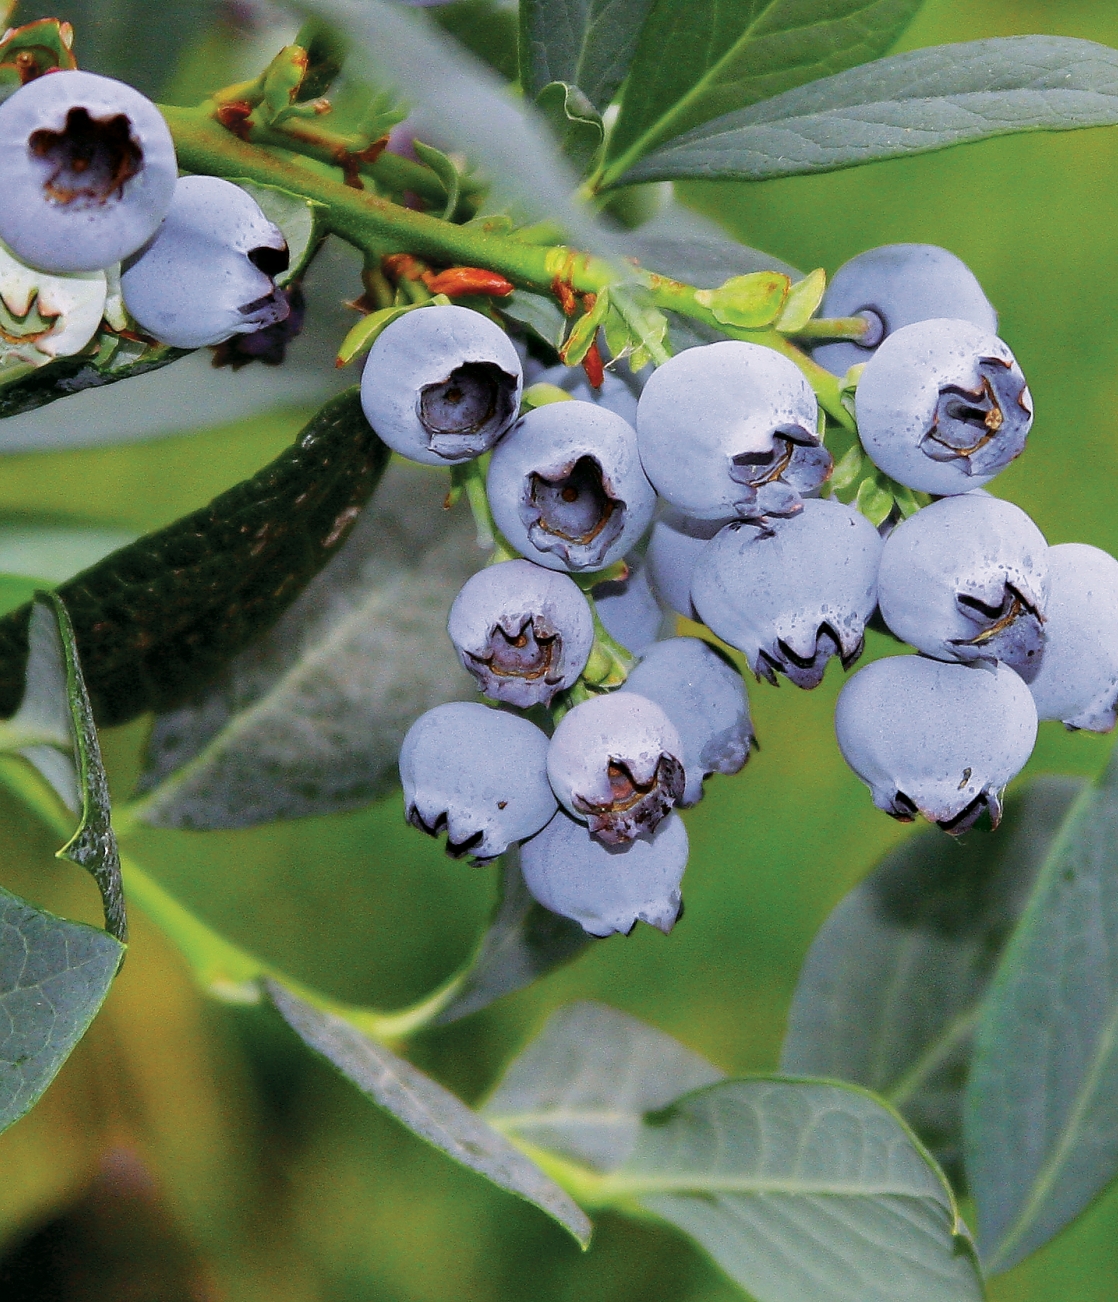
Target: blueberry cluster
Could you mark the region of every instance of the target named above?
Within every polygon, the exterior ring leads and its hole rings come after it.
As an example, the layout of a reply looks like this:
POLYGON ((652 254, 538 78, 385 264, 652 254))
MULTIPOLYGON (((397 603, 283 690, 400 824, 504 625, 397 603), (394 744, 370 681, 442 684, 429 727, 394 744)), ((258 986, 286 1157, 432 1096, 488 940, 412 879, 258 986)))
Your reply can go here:
POLYGON ((248 334, 283 321, 290 307, 274 278, 288 266, 285 238, 246 191, 228 181, 206 176, 179 177, 173 140, 158 107, 119 80, 68 69, 30 80, 0 106, 0 292, 15 311, 38 296, 44 314, 53 300, 60 323, 42 360, 77 353, 87 346, 105 319, 114 330, 138 332, 173 348, 191 348, 220 343, 237 334, 248 334), (65 313, 77 283, 88 288, 80 298, 81 312, 65 313))
POLYGON ((363 377, 363 406, 373 426, 398 453, 429 465, 462 465, 488 454, 486 494, 503 550, 459 592, 447 628, 462 663, 497 709, 469 703, 439 706, 419 719, 405 738, 400 763, 408 821, 432 834, 446 832, 449 852, 487 860, 518 842, 525 883, 540 902, 599 936, 628 931, 641 919, 668 931, 678 916, 688 840, 675 808, 696 803, 707 775, 741 770, 754 741, 742 676, 709 642, 688 636, 659 639, 664 608, 697 621, 742 654, 757 678, 815 688, 833 657, 847 669, 859 658, 873 618, 917 653, 880 660, 855 674, 840 694, 835 722, 840 750, 883 810, 905 821, 920 813, 954 834, 1000 812, 1001 791, 1030 757, 1039 716, 1094 730, 1113 727, 1118 693, 1118 561, 1089 546, 1050 547, 1026 513, 981 488, 1022 452, 1032 419, 1031 397, 1016 359, 996 334, 996 316, 970 272, 946 250, 904 244, 875 250, 846 265, 834 278, 823 310, 866 323, 860 341, 820 344, 815 360, 842 372, 852 390, 861 444, 877 473, 932 500, 903 519, 898 509, 879 527, 828 492, 833 466, 815 393, 797 364, 770 348, 735 340, 697 346, 668 359, 644 384, 630 422, 631 403, 565 399, 521 411, 523 376, 518 352, 496 323, 461 306, 426 307, 394 320, 374 343, 363 377))

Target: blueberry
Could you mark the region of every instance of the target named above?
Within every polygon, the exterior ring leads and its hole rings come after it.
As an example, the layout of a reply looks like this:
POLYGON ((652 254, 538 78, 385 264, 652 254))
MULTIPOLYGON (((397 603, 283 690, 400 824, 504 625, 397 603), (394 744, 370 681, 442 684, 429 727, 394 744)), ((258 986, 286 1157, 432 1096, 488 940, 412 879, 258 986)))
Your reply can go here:
POLYGON ((521 846, 520 866, 529 891, 545 908, 578 922, 588 934, 598 937, 629 933, 642 920, 668 934, 681 912, 680 884, 688 857, 687 835, 682 821, 677 814, 670 814, 651 835, 645 834, 624 845, 606 845, 590 834, 586 826, 561 810, 541 832, 521 846))
POLYGON ((612 580, 596 585, 592 591, 599 619, 609 635, 636 656, 643 655, 661 636, 667 621, 665 614, 650 586, 647 567, 644 557, 627 557, 628 575, 622 579, 612 580))
POLYGON ((867 364, 856 391, 856 410, 860 437, 867 454, 884 473, 910 488, 942 496, 965 493, 987 483, 1023 451, 1032 420, 1032 400, 1023 375, 1007 345, 996 336, 960 319, 933 319, 906 326, 889 336, 867 364))
POLYGON ((713 773, 734 774, 746 764, 754 738, 747 695, 741 676, 735 667, 705 641, 690 637, 674 637, 652 646, 629 676, 621 691, 632 691, 658 704, 679 732, 686 783, 680 806, 694 806, 702 797, 704 776, 713 773))
POLYGON ((893 634, 930 656, 943 660, 1004 662, 1022 674, 1038 661, 1045 641, 1044 621, 1048 592, 1048 546, 1042 534, 1026 513, 1014 505, 983 493, 942 498, 899 524, 884 546, 878 579, 880 613, 893 634))
POLYGON ((401 747, 399 762, 407 822, 432 836, 447 833, 447 852, 455 858, 469 854, 481 862, 502 854, 512 842, 534 835, 554 816, 557 806, 546 775, 547 736, 528 720, 475 703, 453 702, 428 710, 410 727, 401 747))
POLYGON ((684 350, 659 367, 644 386, 638 407, 637 426, 641 461, 656 491, 681 512, 699 519, 754 518, 791 515, 801 507, 801 495, 818 488, 832 472, 832 458, 818 438, 818 407, 814 393, 797 365, 769 348, 738 341, 724 341, 684 350))
POLYGON ((535 382, 552 384, 570 394, 573 399, 591 402, 614 412, 632 425, 636 423, 637 405, 641 384, 627 369, 621 375, 610 369, 605 372, 602 386, 598 389, 593 388, 581 368, 566 366, 561 364, 547 369, 537 376, 535 382))
POLYGON ((695 566, 691 597, 701 618, 720 638, 744 652, 752 671, 774 683, 779 672, 799 686, 812 689, 821 682, 828 660, 837 654, 846 668, 861 654, 865 626, 876 606, 876 577, 883 542, 871 523, 856 510, 835 500, 808 500, 799 515, 769 525, 729 524, 706 546, 695 566))
POLYGON ((49 272, 65 273, 105 269, 138 250, 153 236, 169 209, 176 184, 177 164, 173 141, 162 115, 151 101, 118 80, 67 69, 39 77, 20 88, 0 106, 0 237, 22 261, 49 272))
POLYGON ((669 507, 659 512, 653 525, 646 554, 650 585, 658 598, 678 614, 686 618, 696 619, 697 615, 691 599, 691 586, 696 562, 707 544, 730 520, 696 520, 669 507))
POLYGON ((515 347, 503 330, 478 312, 449 304, 413 310, 391 322, 374 343, 362 373, 361 398, 366 417, 383 441, 405 458, 429 465, 446 466, 473 459, 492 448, 517 418, 522 390, 522 367, 515 347))
POLYGON ((949 317, 968 321, 986 334, 997 334, 997 315, 972 272, 957 256, 943 248, 925 244, 893 244, 870 249, 845 263, 832 277, 818 313, 824 317, 864 316, 871 324, 864 346, 847 341, 822 344, 813 350, 813 359, 835 374, 843 377, 851 366, 867 362, 884 339, 902 327, 928 319, 949 317))
POLYGON ((287 247, 280 229, 265 216, 254 199, 240 187, 219 178, 197 175, 179 179, 168 215, 153 240, 124 266, 121 282, 126 307, 143 329, 162 342, 182 349, 218 344, 234 335, 249 334, 287 318, 289 302, 272 278, 287 266, 287 247))
POLYGON ((1027 679, 1041 720, 1061 720, 1068 728, 1107 733, 1115 727, 1118 692, 1118 561, 1104 551, 1083 544, 1060 544, 1048 550, 1050 590, 1046 614, 1045 645, 1036 674, 1027 679))
POLYGON ((1001 664, 991 669, 941 662, 912 654, 879 660, 858 671, 840 692, 834 721, 838 744, 848 764, 870 789, 876 806, 901 821, 911 821, 918 812, 954 835, 969 829, 985 810, 995 825, 1001 818, 1001 792, 1028 760, 1036 738, 1037 713, 1027 686, 1015 672, 1001 664))
POLYGON ((623 557, 649 527, 656 496, 642 469, 634 430, 621 416, 594 404, 572 400, 536 408, 521 419, 494 451, 488 474, 488 497, 496 524, 510 544, 531 560, 554 570, 596 571, 623 557))
POLYGON ((557 692, 573 685, 585 666, 595 638, 591 610, 581 590, 567 575, 536 566, 524 560, 511 560, 480 570, 467 581, 451 606, 447 631, 463 664, 487 696, 525 709, 537 704, 549 705, 557 692))
POLYGON ((548 750, 547 771, 553 789, 561 805, 575 817, 589 824, 590 831, 607 844, 625 843, 644 832, 652 832, 683 795, 685 785, 681 737, 661 707, 636 693, 614 693, 589 699, 570 710, 557 726, 548 750))

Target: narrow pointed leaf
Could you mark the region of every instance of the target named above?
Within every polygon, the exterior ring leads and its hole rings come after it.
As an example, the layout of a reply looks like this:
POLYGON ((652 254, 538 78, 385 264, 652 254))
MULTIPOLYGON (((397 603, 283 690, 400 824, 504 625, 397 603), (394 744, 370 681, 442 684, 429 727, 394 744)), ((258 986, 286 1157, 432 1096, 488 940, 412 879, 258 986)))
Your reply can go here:
POLYGON ((531 1202, 565 1227, 584 1248, 589 1243, 591 1222, 573 1200, 535 1165, 454 1095, 382 1045, 359 1033, 351 1024, 331 1013, 317 1009, 272 980, 267 982, 269 994, 280 1014, 305 1043, 333 1065, 375 1103, 391 1113, 413 1133, 501 1187, 531 1202))
POLYGON ((53 916, 0 888, 0 1131, 13 1123, 38 1101, 102 1005, 123 958, 125 946, 102 930, 53 916))
POLYGON ((534 97, 550 82, 561 81, 579 86, 599 112, 604 111, 625 78, 652 0, 522 0, 520 7, 520 49, 521 81, 527 93, 534 97))
POLYGON ((812 83, 699 126, 639 162, 623 176, 624 182, 688 179, 765 179, 780 176, 831 171, 883 159, 902 157, 1011 133, 1075 129, 1118 124, 1118 51, 1085 39, 1042 36, 1016 36, 935 47, 889 57, 812 83))
POLYGON ((1032 897, 993 982, 977 1032, 966 1105, 964 1138, 968 1180, 976 1204, 980 1249, 988 1272, 1005 1271, 1047 1242, 1080 1213, 1118 1172, 1118 964, 1118 754, 1113 751, 1106 770, 1074 803, 1045 859, 1032 897))

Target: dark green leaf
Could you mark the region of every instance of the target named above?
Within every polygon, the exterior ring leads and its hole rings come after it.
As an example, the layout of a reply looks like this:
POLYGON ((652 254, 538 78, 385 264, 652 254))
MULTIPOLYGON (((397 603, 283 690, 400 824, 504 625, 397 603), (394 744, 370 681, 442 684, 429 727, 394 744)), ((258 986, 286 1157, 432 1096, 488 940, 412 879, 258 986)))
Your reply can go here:
POLYGON ((923 0, 693 0, 657 0, 640 38, 618 120, 609 143, 606 182, 614 183, 651 150, 698 125, 882 55, 907 26, 923 0))
POLYGON ((515 81, 518 74, 517 30, 518 25, 515 6, 511 7, 496 0, 458 0, 458 3, 442 4, 432 8, 431 16, 438 25, 453 36, 476 57, 487 63, 508 81, 515 81))
POLYGON ((54 917, 0 888, 0 1130, 12 1124, 37 1102, 101 1007, 123 958, 124 945, 100 929, 54 917))
MULTIPOLYGON (((99 723, 121 723, 153 708, 169 708, 212 679, 234 655, 269 629, 341 544, 372 493, 389 455, 363 417, 356 389, 330 401, 303 430, 295 444, 261 472, 215 499, 209 506, 120 550, 59 588, 73 624, 86 683, 99 723)), ((0 714, 11 714, 22 695, 29 606, 0 619, 0 714)))
POLYGON ((934 828, 916 833, 888 855, 835 909, 816 937, 806 959, 792 1004, 780 1068, 791 1075, 836 1078, 869 1087, 895 1105, 957 1182, 961 1175, 962 1102, 974 1028, 988 983, 1060 823, 1082 784, 1074 778, 1041 777, 1010 797, 998 833, 973 832, 957 843, 934 828))
POLYGON ((557 351, 563 341, 568 320, 553 299, 522 290, 516 290, 506 299, 501 301, 499 309, 503 315, 527 327, 543 341, 557 351))
POLYGON ((447 477, 438 471, 396 461, 344 547, 268 635, 232 662, 210 689, 156 719, 143 787, 149 793, 136 813, 150 825, 186 828, 234 827, 361 806, 396 787, 398 748, 409 725, 425 710, 450 699, 473 698, 474 682, 460 666, 445 632, 448 609, 464 580, 484 562, 465 502, 446 512, 447 477))
POLYGON ((80 356, 62 358, 13 383, 0 387, 0 419, 27 413, 60 399, 155 371, 187 355, 187 350, 174 349, 158 345, 148 348, 137 345, 123 345, 106 365, 97 365, 92 358, 80 356))
POLYGON ((584 175, 591 167, 597 156, 604 134, 601 118, 596 109, 577 86, 561 82, 552 82, 543 88, 537 98, 536 104, 554 132, 562 150, 580 175, 584 175))
POLYGON ((759 180, 779 176, 830 171, 882 159, 906 156, 1010 133, 1041 130, 1062 130, 1118 124, 1118 51, 1087 40, 1040 36, 1019 36, 936 47, 890 57, 814 83, 714 121, 686 134, 637 164, 625 177, 626 182, 687 178, 759 180))
POLYGON ((437 1025, 448 1024, 486 1007, 499 998, 525 988, 554 969, 572 960, 584 951, 592 941, 579 925, 544 908, 535 901, 526 888, 519 866, 518 852, 511 848, 504 857, 501 898, 491 923, 468 966, 452 1000, 433 1021, 437 1025))
POLYGON ((632 1154, 646 1113, 660 1109, 687 1092, 723 1078, 717 1068, 669 1036, 639 1020, 600 1003, 587 1001, 568 1005, 553 1014, 541 1032, 514 1061, 481 1114, 505 1133, 603 1173, 615 1170, 632 1154))
POLYGON ((536 1166, 454 1095, 380 1044, 360 1034, 352 1025, 331 1013, 313 1007, 270 979, 266 984, 271 999, 285 1020, 307 1045, 324 1057, 375 1103, 391 1113, 412 1132, 472 1170, 539 1207, 567 1229, 583 1247, 590 1241, 591 1223, 574 1201, 536 1166))
POLYGON ((988 1272, 1006 1270, 1046 1243, 1076 1216, 1118 1173, 1118 980, 1118 792, 1118 750, 1097 782, 1086 789, 1070 810, 1044 862, 1032 898, 993 981, 978 1028, 965 1108, 964 1138, 968 1180, 976 1204, 981 1253, 988 1272))
POLYGON ((527 94, 536 97, 549 82, 564 82, 578 86, 601 113, 606 109, 626 76, 652 0, 520 0, 521 80, 527 94))

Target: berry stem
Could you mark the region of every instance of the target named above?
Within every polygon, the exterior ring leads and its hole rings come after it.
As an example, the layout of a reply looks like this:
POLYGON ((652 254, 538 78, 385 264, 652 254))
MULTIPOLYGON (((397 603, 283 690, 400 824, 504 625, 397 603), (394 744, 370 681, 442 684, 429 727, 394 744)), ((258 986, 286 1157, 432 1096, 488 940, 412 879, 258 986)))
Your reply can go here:
POLYGON ((828 341, 846 341, 860 343, 864 341, 873 323, 861 316, 836 318, 814 318, 799 330, 786 332, 789 338, 808 343, 828 341))

